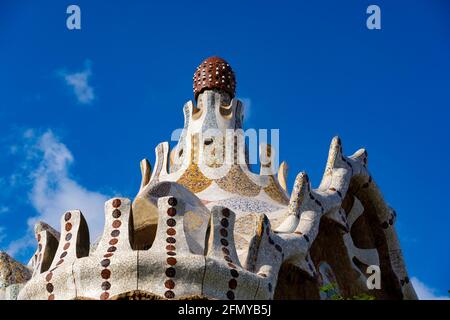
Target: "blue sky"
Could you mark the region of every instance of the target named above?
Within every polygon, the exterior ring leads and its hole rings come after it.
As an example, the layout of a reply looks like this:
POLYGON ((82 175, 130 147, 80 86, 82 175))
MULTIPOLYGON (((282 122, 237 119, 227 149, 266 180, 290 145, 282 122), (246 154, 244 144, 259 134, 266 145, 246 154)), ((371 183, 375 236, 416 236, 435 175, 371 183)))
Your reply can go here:
POLYGON ((329 144, 334 135, 342 137, 345 152, 348 156, 361 147, 368 148, 369 168, 390 205, 396 209, 399 216, 397 228, 409 271, 423 297, 447 296, 450 288, 449 209, 450 152, 448 148, 450 105, 450 4, 446 0, 384 1, 297 1, 276 3, 272 1, 183 2, 123 1, 22 1, 2 0, 0 6, 0 189, 0 247, 25 262, 34 251, 29 226, 37 219, 46 219, 58 228, 59 215, 66 209, 82 208, 96 236, 102 225, 102 201, 116 195, 134 197, 140 184, 139 161, 146 156, 153 163, 155 145, 169 139, 172 131, 183 124, 182 105, 193 97, 191 80, 195 67, 207 56, 218 55, 228 60, 238 75, 237 95, 249 105, 246 128, 280 128, 281 160, 287 160, 290 170, 289 187, 299 171, 305 170, 317 187, 324 170, 329 144), (66 7, 74 3, 81 7, 82 30, 70 31, 66 28, 66 7), (381 6, 382 30, 366 29, 366 9, 371 3, 381 6))

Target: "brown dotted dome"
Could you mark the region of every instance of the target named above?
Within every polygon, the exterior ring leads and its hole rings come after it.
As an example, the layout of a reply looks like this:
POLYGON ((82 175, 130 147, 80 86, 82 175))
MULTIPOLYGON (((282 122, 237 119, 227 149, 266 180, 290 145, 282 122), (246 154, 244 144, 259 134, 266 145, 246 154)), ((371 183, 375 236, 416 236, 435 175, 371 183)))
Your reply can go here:
POLYGON ((197 68, 193 78, 193 89, 195 98, 196 100, 200 93, 206 89, 218 89, 227 92, 233 99, 235 95, 236 84, 235 75, 230 65, 223 59, 219 57, 210 57, 202 62, 197 68))

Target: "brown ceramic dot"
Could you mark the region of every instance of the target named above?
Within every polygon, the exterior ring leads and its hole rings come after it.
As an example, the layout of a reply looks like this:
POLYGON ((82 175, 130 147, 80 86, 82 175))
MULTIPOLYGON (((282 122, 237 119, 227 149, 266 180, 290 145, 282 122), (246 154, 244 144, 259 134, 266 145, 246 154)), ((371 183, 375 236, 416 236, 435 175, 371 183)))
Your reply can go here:
POLYGON ((173 245, 167 245, 166 248, 166 250, 171 251, 177 250, 175 249, 177 248, 173 245))
POLYGON ((176 234, 176 230, 174 228, 171 228, 167 229, 166 233, 170 236, 174 236, 176 234))
POLYGON ((37 241, 39 242, 41 240, 41 236, 39 233, 37 236, 37 241))
POLYGON ((167 255, 171 256, 175 256, 176 254, 176 253, 172 251, 169 251, 168 250, 167 255))
POLYGON ((229 244, 227 240, 222 238, 220 241, 223 246, 228 246, 228 244, 229 244))
POLYGON ((120 231, 118 230, 114 230, 111 232, 111 236, 114 237, 118 237, 120 235, 120 231))
POLYGON ((110 265, 110 261, 109 259, 105 259, 103 260, 102 260, 100 264, 101 264, 102 267, 106 268, 110 265))
POLYGON ((115 228, 119 228, 121 226, 121 222, 120 220, 116 220, 112 223, 112 227, 115 228))
POLYGON ((169 290, 165 292, 165 297, 168 299, 173 299, 175 296, 174 292, 169 290))
POLYGON ((107 269, 103 269, 101 272, 101 277, 104 279, 109 279, 111 275, 111 271, 107 269))
POLYGON ((168 289, 173 289, 175 286, 175 282, 173 280, 169 279, 170 280, 165 281, 165 287, 168 289))
POLYGON ((70 241, 72 237, 72 235, 73 234, 70 233, 66 234, 65 239, 66 241, 70 241))
POLYGON ((66 231, 70 231, 72 228, 72 224, 70 223, 66 223, 65 225, 65 229, 66 231))
POLYGON ((61 253, 60 258, 63 259, 66 255, 67 257, 67 252, 65 251, 61 253))
POLYGON ((103 292, 100 297, 101 300, 107 300, 109 297, 109 293, 107 292, 103 292))
POLYGON ((176 270, 172 267, 170 267, 166 269, 165 273, 167 277, 171 277, 170 278, 175 276, 176 272, 176 270))
POLYGON ((224 258, 227 262, 232 263, 233 262, 231 258, 228 256, 224 256, 224 258))
POLYGON ((168 204, 171 206, 176 206, 177 204, 177 199, 173 197, 172 197, 168 199, 168 204))
POLYGON ((118 249, 114 246, 110 246, 107 250, 107 252, 114 252, 118 249))
POLYGON ((63 248, 65 250, 66 250, 70 247, 70 243, 68 242, 66 243, 65 244, 63 248))
POLYGON ((70 212, 67 212, 64 217, 64 218, 66 222, 70 220, 72 216, 70 212))
POLYGON ((223 218, 220 223, 221 223, 221 225, 225 228, 229 226, 229 223, 227 218, 223 218))
POLYGON ((230 300, 234 300, 235 298, 235 296, 233 292, 232 291, 228 291, 226 294, 227 298, 230 300))
POLYGON ((104 281, 101 286, 102 290, 106 291, 110 289, 111 287, 111 286, 110 282, 106 281, 104 281))
POLYGON ((223 210, 222 208, 222 214, 223 216, 228 218, 230 214, 230 212, 228 208, 224 208, 223 210))
POLYGON ((172 266, 176 264, 177 262, 176 258, 172 257, 168 257, 166 261, 168 264, 172 266))
POLYGON ((237 270, 233 269, 231 269, 230 272, 233 277, 236 278, 239 276, 239 272, 238 274, 237 270))
POLYGON ((121 200, 119 199, 114 199, 112 203, 112 205, 115 209, 116 208, 120 207, 121 204, 121 200))
POLYGON ((117 209, 115 209, 114 211, 113 209, 112 215, 115 219, 119 218, 121 215, 121 211, 117 209))
POLYGON ((38 247, 38 248, 39 253, 42 249, 42 244, 39 244, 38 247))
POLYGON ((168 208, 167 213, 168 215, 172 217, 176 215, 176 209, 172 207, 170 208, 168 208))
POLYGON ((106 258, 112 257, 113 255, 113 253, 107 253, 103 256, 106 258))
POLYGON ((237 287, 237 283, 236 279, 231 279, 228 284, 229 288, 231 289, 235 289, 237 287))
POLYGON ((57 262, 57 265, 59 265, 63 263, 64 261, 65 260, 61 259, 57 262))
POLYGON ((167 239, 166 237, 166 242, 171 243, 171 244, 176 243, 176 239, 172 237, 168 237, 167 239))
POLYGON ((176 223, 175 219, 171 218, 166 221, 166 222, 169 227, 173 227, 177 224, 176 223))
POLYGON ((52 283, 47 283, 46 288, 46 290, 50 293, 52 293, 54 289, 54 287, 52 283))
POLYGON ((222 247, 222 251, 225 255, 229 255, 230 253, 230 252, 226 247, 222 247))
POLYGON ((220 235, 223 237, 227 237, 228 235, 228 233, 226 229, 222 228, 220 230, 220 235))
POLYGON ((55 298, 54 294, 52 294, 48 296, 48 300, 54 300, 55 298))
POLYGON ((52 278, 53 274, 52 272, 49 272, 46 276, 45 278, 47 282, 50 282, 52 278))
POLYGON ((118 239, 116 238, 112 239, 109 241, 110 246, 111 245, 116 245, 118 243, 118 239))

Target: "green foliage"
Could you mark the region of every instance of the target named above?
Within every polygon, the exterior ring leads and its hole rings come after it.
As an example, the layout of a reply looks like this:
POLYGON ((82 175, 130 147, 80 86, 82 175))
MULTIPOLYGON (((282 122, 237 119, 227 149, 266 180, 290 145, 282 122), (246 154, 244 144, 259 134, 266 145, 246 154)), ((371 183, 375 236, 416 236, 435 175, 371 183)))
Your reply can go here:
POLYGON ((328 283, 330 284, 325 285, 320 288, 320 291, 325 293, 332 300, 375 300, 375 297, 368 294, 364 293, 357 295, 352 296, 354 297, 348 297, 346 298, 341 295, 337 292, 336 284, 332 283, 328 283))

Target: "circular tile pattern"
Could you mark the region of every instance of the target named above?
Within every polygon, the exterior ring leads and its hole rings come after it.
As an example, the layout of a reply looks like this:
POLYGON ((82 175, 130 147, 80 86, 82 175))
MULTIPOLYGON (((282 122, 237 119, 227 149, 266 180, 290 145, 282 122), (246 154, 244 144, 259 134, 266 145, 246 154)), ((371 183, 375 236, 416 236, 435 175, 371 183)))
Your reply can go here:
POLYGON ((234 300, 235 298, 234 292, 230 290, 230 291, 227 292, 226 295, 229 300, 234 300))
POLYGON ((114 238, 110 240, 109 243, 111 245, 116 245, 118 243, 118 239, 116 238, 114 238))
POLYGON ((227 228, 229 225, 228 219, 227 218, 223 218, 220 223, 224 228, 227 228))
POLYGON ((65 229, 67 232, 71 230, 72 228, 72 224, 68 222, 68 223, 65 224, 65 229))
POLYGON ((166 261, 167 263, 168 264, 172 266, 174 266, 177 262, 176 258, 172 257, 168 257, 166 261))
POLYGON ((228 233, 226 229, 222 228, 221 230, 220 228, 220 232, 219 230, 221 236, 224 237, 228 237, 228 233))
POLYGON ((176 274, 176 270, 172 267, 170 267, 166 269, 165 273, 167 277, 171 277, 170 278, 175 276, 176 274))
POLYGON ((107 269, 105 269, 101 271, 101 277, 104 279, 109 279, 111 276, 111 271, 107 269))
POLYGON ((175 256, 177 254, 173 251, 169 251, 168 250, 167 255, 171 256, 175 256))
POLYGON ((119 199, 114 199, 112 203, 112 205, 115 209, 116 208, 120 207, 121 204, 121 200, 119 199))
POLYGON ((167 245, 166 248, 166 250, 171 251, 177 250, 175 249, 177 248, 173 245, 167 245))
POLYGON ((176 243, 176 239, 172 237, 168 237, 167 239, 166 237, 166 242, 169 243, 173 244, 176 243))
POLYGON ((227 208, 223 208, 222 211, 222 215, 227 218, 229 217, 230 213, 229 209, 227 208))
POLYGON ((230 271, 231 275, 235 278, 238 278, 239 276, 239 274, 237 270, 235 269, 231 269, 230 271))
POLYGON ((174 292, 170 290, 169 290, 164 293, 166 294, 164 294, 167 299, 173 299, 175 296, 174 292))
POLYGON ((121 211, 117 209, 115 209, 114 211, 113 209, 112 216, 116 219, 118 219, 121 215, 121 211))
POLYGON ((100 263, 102 267, 107 268, 110 264, 110 260, 108 259, 103 259, 100 263))
POLYGON ((111 232, 111 236, 114 237, 118 237, 120 235, 120 231, 118 230, 114 230, 111 232))
POLYGON ((174 228, 170 228, 166 230, 166 233, 170 236, 174 236, 176 234, 176 230, 174 228))
POLYGON ((230 289, 234 290, 235 288, 236 290, 237 284, 236 278, 235 280, 234 278, 230 280, 228 284, 230 289))
POLYGON ((170 197, 168 200, 168 204, 171 206, 176 206, 177 204, 177 199, 174 197, 170 197))
POLYGON ((105 291, 105 292, 102 293, 100 297, 101 300, 107 300, 109 297, 109 293, 105 291))
POLYGON ((70 247, 70 243, 68 242, 66 243, 65 244, 63 248, 65 250, 66 250, 70 247))
POLYGON ((223 246, 228 246, 229 244, 227 240, 222 238, 220 241, 223 246))
POLYGON ((49 272, 46 276, 45 278, 47 282, 50 282, 52 278, 53 274, 52 272, 49 272))
POLYGON ((48 297, 48 300, 54 300, 55 298, 54 294, 50 294, 48 297))
POLYGON ((52 293, 54 291, 54 287, 52 283, 47 283, 46 288, 47 292, 52 293))
POLYGON ((66 212, 64 218, 66 222, 70 220, 72 216, 71 213, 72 212, 66 212))
POLYGON ((114 252, 118 249, 114 246, 110 246, 107 250, 107 252, 114 252))
POLYGON ((106 281, 104 281, 101 286, 102 290, 106 291, 110 289, 111 287, 111 286, 110 282, 106 281))
POLYGON ((67 256, 67 251, 65 251, 61 253, 60 258, 62 259, 67 256))
POLYGON ((173 289, 175 286, 175 282, 173 280, 169 279, 170 280, 166 280, 165 283, 165 287, 168 289, 173 289))
POLYGON ((169 227, 173 227, 177 224, 176 223, 175 219, 171 218, 169 218, 166 222, 169 227))
POLYGON ((72 234, 71 233, 67 233, 65 237, 66 242, 67 241, 70 241, 72 237, 72 234))
POLYGON ((119 228, 121 225, 122 224, 120 220, 115 220, 114 222, 113 220, 112 227, 115 228, 119 228))
POLYGON ((172 207, 170 208, 168 208, 167 213, 168 215, 172 217, 176 215, 176 209, 172 207))

